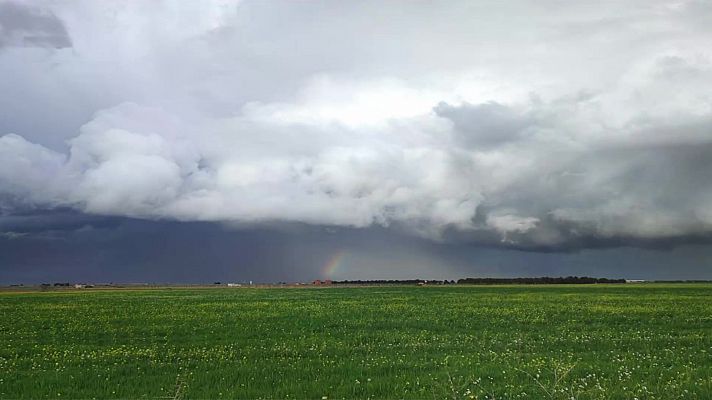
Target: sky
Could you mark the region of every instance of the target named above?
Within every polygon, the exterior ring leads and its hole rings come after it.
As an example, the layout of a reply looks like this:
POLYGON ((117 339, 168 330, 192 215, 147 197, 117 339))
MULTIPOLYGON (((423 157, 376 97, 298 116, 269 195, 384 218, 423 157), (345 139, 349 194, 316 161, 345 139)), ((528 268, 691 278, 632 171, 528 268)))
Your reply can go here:
POLYGON ((705 1, 570 2, 566 1, 268 1, 0 1, 0 283, 36 283, 48 281, 134 282, 293 281, 317 279, 388 279, 581 275, 638 279, 712 279, 712 4, 705 1))

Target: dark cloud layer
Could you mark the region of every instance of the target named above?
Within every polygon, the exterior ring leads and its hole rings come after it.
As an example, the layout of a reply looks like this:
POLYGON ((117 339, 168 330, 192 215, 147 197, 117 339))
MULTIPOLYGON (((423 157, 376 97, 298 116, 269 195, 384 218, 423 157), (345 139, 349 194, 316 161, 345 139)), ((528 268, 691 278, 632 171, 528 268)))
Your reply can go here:
POLYGON ((412 238, 379 228, 355 229, 328 229, 303 225, 230 228, 211 223, 178 223, 112 218, 110 224, 103 218, 77 215, 86 222, 81 227, 50 223, 47 231, 37 231, 35 226, 11 236, 0 236, 0 284, 56 282, 102 282, 211 283, 217 281, 258 282, 307 281, 318 278, 347 279, 403 279, 407 278, 448 279, 470 276, 590 275, 642 279, 711 279, 712 272, 705 268, 712 260, 712 252, 708 246, 684 244, 664 251, 643 248, 619 247, 602 250, 585 250, 573 253, 533 253, 460 243, 446 244, 412 238))

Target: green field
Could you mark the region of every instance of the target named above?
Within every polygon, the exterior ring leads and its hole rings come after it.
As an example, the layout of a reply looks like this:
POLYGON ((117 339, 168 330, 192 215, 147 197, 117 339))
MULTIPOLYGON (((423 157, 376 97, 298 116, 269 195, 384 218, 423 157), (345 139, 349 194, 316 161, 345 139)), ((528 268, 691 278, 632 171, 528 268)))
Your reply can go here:
POLYGON ((675 285, 630 285, 389 287, 301 289, 224 289, 89 290, 16 293, 0 292, 0 398, 360 398, 633 399, 712 399, 712 285, 694 284, 675 285))

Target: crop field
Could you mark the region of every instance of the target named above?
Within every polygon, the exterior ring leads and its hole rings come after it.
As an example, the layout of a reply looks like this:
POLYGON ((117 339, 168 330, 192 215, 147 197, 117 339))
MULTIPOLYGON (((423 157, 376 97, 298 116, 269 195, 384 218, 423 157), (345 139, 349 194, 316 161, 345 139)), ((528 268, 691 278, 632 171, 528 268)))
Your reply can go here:
POLYGON ((629 285, 381 287, 292 289, 227 288, 211 289, 79 290, 16 293, 0 292, 0 398, 295 398, 328 399, 348 398, 583 399, 712 399, 712 284, 629 285))

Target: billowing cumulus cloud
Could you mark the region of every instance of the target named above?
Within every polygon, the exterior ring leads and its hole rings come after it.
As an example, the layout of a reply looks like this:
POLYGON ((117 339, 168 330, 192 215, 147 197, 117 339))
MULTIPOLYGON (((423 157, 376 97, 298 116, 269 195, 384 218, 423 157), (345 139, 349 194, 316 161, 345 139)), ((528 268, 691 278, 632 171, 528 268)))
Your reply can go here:
POLYGON ((73 52, 40 53, 28 48, 0 54, 1 85, 29 105, 37 95, 54 100, 41 106, 74 107, 55 121, 33 123, 46 117, 39 109, 4 115, 15 129, 0 137, 0 206, 3 210, 69 208, 92 214, 152 219, 238 223, 291 222, 361 228, 383 226, 435 240, 479 243, 536 250, 707 236, 712 232, 712 59, 708 47, 712 30, 699 19, 712 11, 698 2, 630 2, 609 8, 553 2, 556 12, 538 3, 481 8, 468 2, 430 3, 279 3, 248 2, 195 7, 179 3, 59 3, 46 12, 71 34, 73 52))

